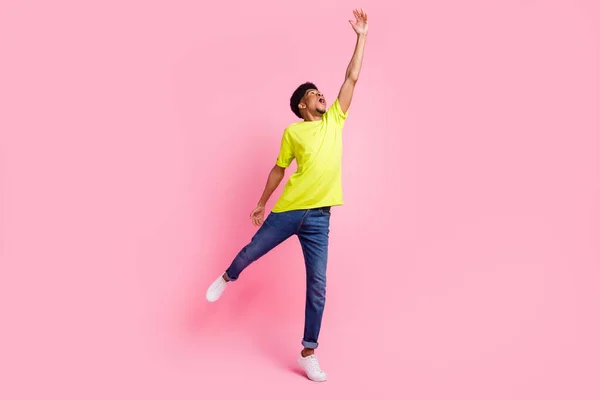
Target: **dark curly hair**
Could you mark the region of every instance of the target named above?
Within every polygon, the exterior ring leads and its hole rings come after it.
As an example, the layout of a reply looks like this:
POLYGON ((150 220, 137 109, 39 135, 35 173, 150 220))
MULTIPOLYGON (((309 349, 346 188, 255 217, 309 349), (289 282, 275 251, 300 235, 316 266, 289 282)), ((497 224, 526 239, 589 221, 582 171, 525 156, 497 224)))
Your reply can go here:
POLYGON ((294 114, 300 118, 302 118, 299 109, 299 104, 301 100, 305 94, 307 90, 314 89, 319 90, 314 83, 307 82, 300 85, 293 93, 290 99, 290 105, 291 109, 294 113, 294 114))

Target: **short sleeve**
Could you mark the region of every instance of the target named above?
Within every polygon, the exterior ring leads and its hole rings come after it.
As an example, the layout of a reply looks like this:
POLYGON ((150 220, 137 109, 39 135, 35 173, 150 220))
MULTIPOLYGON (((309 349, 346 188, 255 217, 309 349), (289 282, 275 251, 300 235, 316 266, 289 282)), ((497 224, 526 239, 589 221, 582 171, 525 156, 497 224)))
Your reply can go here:
POLYGON ((343 125, 348 115, 348 111, 345 113, 343 113, 341 107, 339 103, 339 99, 336 98, 336 99, 329 109, 326 113, 328 119, 337 123, 341 125, 343 125))
POLYGON ((283 168, 288 168, 295 157, 294 155, 293 148, 290 136, 288 130, 286 129, 283 134, 281 142, 280 152, 276 163, 279 166, 283 168))

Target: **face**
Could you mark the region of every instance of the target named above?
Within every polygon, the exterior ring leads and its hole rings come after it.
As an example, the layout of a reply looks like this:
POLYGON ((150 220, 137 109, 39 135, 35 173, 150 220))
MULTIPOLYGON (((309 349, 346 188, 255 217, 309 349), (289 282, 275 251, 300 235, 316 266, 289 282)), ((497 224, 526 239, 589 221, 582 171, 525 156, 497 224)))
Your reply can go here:
POLYGON ((319 91, 315 89, 309 89, 305 94, 298 108, 307 110, 311 114, 317 114, 315 113, 324 114, 326 111, 326 102, 323 94, 319 91))

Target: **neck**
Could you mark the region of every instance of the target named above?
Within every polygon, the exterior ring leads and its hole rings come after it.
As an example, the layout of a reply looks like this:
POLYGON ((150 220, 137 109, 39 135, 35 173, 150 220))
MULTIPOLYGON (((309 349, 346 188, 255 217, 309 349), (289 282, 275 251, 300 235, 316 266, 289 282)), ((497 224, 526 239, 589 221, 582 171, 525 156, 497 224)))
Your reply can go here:
POLYGON ((308 113, 304 115, 303 116, 304 122, 321 121, 323 118, 322 114, 314 115, 308 113))

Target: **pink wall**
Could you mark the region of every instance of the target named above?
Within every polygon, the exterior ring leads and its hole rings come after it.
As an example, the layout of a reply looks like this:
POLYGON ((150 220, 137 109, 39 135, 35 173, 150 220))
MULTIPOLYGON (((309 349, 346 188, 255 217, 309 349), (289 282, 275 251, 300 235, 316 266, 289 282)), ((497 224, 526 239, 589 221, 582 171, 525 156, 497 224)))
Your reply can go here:
POLYGON ((0 127, 1 137, 0 200, 0 399, 209 399, 214 392, 228 399, 335 399, 355 394, 373 399, 498 400, 598 399, 600 368, 599 280, 598 55, 599 9, 597 1, 476 0, 403 2, 375 0, 353 5, 345 1, 238 1, 206 3, 187 1, 62 1, 10 1, 0 5, 0 127), (368 10, 371 28, 362 76, 345 130, 344 177, 346 205, 333 211, 328 300, 319 354, 331 381, 315 386, 299 376, 294 366, 303 327, 304 274, 300 248, 293 239, 254 265, 218 303, 206 305, 203 292, 256 230, 248 220, 275 159, 282 130, 295 119, 287 105, 292 89, 307 79, 317 83, 332 103, 355 43, 348 21, 354 6, 368 10))

